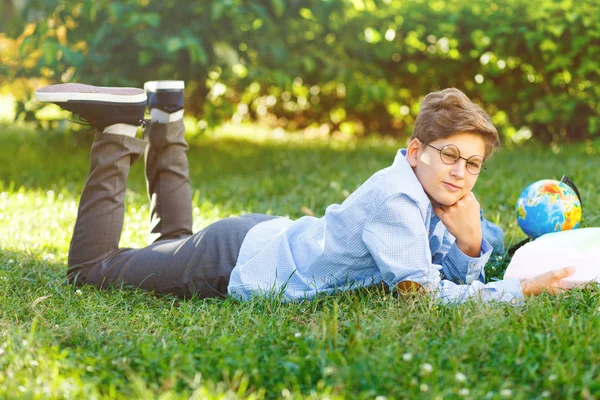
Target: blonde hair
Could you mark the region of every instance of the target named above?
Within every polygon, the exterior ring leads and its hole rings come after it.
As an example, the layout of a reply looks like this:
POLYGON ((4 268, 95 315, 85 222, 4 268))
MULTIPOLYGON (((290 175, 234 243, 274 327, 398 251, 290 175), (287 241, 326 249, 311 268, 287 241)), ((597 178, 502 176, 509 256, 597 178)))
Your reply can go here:
POLYGON ((480 136, 485 142, 485 153, 484 158, 488 158, 500 144, 498 132, 492 123, 489 115, 479 106, 475 104, 462 92, 454 87, 430 93, 423 98, 415 123, 412 139, 417 138, 425 145, 435 140, 449 137, 456 133, 472 133, 480 136))

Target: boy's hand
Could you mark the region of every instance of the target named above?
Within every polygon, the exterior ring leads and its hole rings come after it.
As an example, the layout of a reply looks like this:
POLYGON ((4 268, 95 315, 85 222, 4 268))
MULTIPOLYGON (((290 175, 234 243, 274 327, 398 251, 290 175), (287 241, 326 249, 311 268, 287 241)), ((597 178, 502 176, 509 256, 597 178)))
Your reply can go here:
POLYGON ((472 257, 479 257, 481 248, 482 234, 480 216, 480 205, 474 194, 471 192, 464 196, 454 204, 450 206, 439 205, 434 207, 434 211, 449 231, 456 239, 456 243, 460 250, 466 255, 472 257))
POLYGON ((558 284, 560 280, 573 274, 575 271, 575 267, 569 267, 567 268, 559 269, 547 272, 530 279, 526 279, 520 282, 524 296, 536 296, 542 293, 546 292, 552 295, 556 294, 561 290, 565 289, 558 284))

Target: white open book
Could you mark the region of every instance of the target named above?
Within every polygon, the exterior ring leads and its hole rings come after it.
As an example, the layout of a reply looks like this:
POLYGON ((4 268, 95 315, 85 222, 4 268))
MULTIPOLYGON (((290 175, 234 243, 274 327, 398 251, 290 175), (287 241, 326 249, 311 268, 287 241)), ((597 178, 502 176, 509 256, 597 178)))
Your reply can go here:
POLYGON ((543 273, 556 269, 572 266, 576 268, 576 273, 562 280, 560 286, 566 288, 583 285, 591 281, 600 282, 600 228, 582 228, 572 230, 546 234, 533 241, 526 244, 516 251, 505 273, 504 278, 517 278, 521 279, 532 278, 543 273))

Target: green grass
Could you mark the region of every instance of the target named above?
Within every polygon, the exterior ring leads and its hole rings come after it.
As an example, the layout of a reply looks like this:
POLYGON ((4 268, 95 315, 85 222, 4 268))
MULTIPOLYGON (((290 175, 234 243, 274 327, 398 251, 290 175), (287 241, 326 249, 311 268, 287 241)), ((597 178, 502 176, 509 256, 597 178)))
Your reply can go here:
MULTIPOLYGON (((600 396, 600 336, 600 292, 579 290, 553 298, 542 296, 515 308, 502 304, 469 303, 458 306, 440 306, 425 298, 394 298, 374 290, 323 297, 310 302, 284 304, 264 298, 243 303, 231 299, 188 301, 131 290, 99 291, 91 287, 73 288, 65 283, 66 257, 79 194, 87 175, 90 135, 32 131, 6 127, 0 134, 0 268, 0 398, 316 398, 469 398, 478 399, 581 398, 600 396)), ((376 170, 390 165, 400 142, 377 140, 353 142, 304 141, 293 137, 278 140, 240 136, 194 139, 189 153, 194 193, 195 229, 232 214, 255 212, 300 217, 302 205, 321 215, 328 204, 340 202, 376 170)), ((475 190, 487 217, 504 227, 508 247, 523 238, 517 227, 513 207, 522 188, 538 179, 569 175, 579 186, 584 199, 585 226, 600 226, 600 176, 596 171, 600 142, 550 149, 532 145, 504 150, 493 158, 475 190)), ((146 241, 148 214, 142 163, 137 163, 130 178, 123 246, 143 246, 146 241)), ((492 261, 488 277, 501 277, 506 259, 492 261)))

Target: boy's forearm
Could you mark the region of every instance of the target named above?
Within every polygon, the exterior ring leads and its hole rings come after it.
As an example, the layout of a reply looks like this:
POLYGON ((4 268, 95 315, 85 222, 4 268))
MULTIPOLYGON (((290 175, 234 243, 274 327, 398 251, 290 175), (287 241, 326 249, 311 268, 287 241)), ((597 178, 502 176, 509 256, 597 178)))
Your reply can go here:
POLYGON ((518 279, 509 279, 507 280, 486 283, 476 281, 468 285, 461 285, 445 280, 441 281, 439 294, 443 303, 457 302, 463 302, 470 298, 479 299, 485 301, 498 301, 507 302, 512 305, 521 305, 524 298, 522 287, 518 279))

